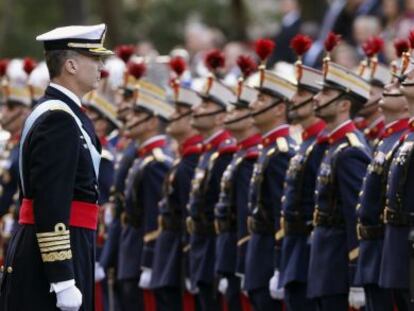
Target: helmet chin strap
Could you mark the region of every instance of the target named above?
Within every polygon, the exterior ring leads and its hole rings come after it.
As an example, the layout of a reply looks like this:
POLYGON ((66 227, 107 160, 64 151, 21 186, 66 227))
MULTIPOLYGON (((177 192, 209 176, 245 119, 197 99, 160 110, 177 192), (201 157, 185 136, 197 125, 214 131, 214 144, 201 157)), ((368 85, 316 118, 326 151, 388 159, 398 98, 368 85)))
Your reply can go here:
POLYGON ((168 121, 168 123, 172 123, 180 120, 183 118, 188 116, 192 114, 192 111, 189 111, 189 112, 181 114, 175 118, 170 118, 168 121))
POLYGON ((252 116, 251 113, 247 113, 246 115, 242 116, 241 117, 226 121, 226 122, 223 123, 226 125, 228 125, 233 124, 248 118, 252 116))
POLYGON ((340 93, 340 94, 332 99, 321 106, 320 106, 313 110, 318 111, 319 111, 324 108, 330 105, 340 98, 346 94, 343 92, 340 93))
POLYGON ((128 130, 131 130, 139 125, 140 125, 146 122, 152 118, 154 116, 152 115, 148 115, 147 117, 141 120, 139 120, 128 126, 127 127, 128 130))
POLYGON ((275 101, 269 106, 253 113, 251 115, 254 117, 266 112, 270 110, 278 105, 284 101, 282 99, 278 99, 280 100, 275 101))
POLYGON ((293 106, 288 110, 292 111, 296 110, 302 107, 311 102, 314 98, 314 96, 311 96, 311 97, 294 106, 293 106))
POLYGON ((195 114, 194 113, 193 118, 200 118, 209 116, 213 116, 221 113, 227 111, 224 109, 220 109, 212 112, 199 114, 195 114))

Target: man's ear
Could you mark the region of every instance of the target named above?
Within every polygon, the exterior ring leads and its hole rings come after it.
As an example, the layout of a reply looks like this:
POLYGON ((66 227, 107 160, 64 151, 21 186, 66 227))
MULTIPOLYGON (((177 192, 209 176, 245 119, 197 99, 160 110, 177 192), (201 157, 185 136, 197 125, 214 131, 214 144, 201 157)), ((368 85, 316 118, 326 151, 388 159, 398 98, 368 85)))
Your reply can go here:
POLYGON ((339 108, 340 112, 349 112, 351 110, 352 102, 348 99, 347 98, 342 100, 341 100, 339 104, 339 108))
POLYGON ((215 125, 218 126, 222 126, 224 122, 226 115, 226 111, 222 112, 224 113, 220 113, 216 115, 214 121, 215 119, 215 125))
POLYGON ((79 64, 77 62, 74 58, 69 58, 65 61, 64 66, 64 68, 68 73, 73 75, 74 74, 77 72, 79 64))

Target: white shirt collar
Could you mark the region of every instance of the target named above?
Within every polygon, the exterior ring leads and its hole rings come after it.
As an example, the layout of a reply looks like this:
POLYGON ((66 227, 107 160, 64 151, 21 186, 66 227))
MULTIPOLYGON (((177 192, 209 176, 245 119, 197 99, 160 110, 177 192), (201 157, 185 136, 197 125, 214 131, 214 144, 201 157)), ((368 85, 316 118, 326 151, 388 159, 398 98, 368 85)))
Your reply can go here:
POLYGON ((141 144, 140 144, 139 148, 141 149, 144 148, 154 142, 162 139, 166 139, 165 135, 158 135, 154 136, 146 140, 141 144))
POLYGON ((277 131, 278 131, 285 128, 289 128, 289 125, 287 124, 283 124, 281 125, 280 125, 264 134, 263 137, 263 138, 267 138, 268 137, 277 131))
POLYGON ((379 124, 384 121, 384 117, 382 116, 379 117, 368 126, 369 129, 373 129, 374 128, 379 124))
POLYGON ((50 83, 50 86, 60 91, 70 98, 73 101, 80 107, 82 107, 81 102, 81 101, 73 92, 68 89, 67 88, 55 83, 50 83))
POLYGON ((224 132, 226 130, 220 130, 218 131, 206 139, 204 140, 204 144, 208 144, 209 143, 224 132))

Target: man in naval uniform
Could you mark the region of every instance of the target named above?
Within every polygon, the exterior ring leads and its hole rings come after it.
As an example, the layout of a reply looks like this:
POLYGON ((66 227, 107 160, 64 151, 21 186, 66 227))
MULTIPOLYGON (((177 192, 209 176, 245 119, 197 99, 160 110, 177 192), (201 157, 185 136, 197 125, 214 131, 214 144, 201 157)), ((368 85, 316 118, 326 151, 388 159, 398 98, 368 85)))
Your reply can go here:
POLYGON ((191 185, 191 181, 202 150, 202 138, 191 125, 192 107, 201 104, 201 99, 194 90, 180 86, 178 81, 174 81, 174 102, 175 110, 169 120, 169 124, 166 132, 177 141, 180 158, 175 163, 165 178, 162 191, 163 197, 159 205, 159 224, 160 234, 155 243, 151 285, 154 289, 157 302, 157 310, 164 311, 181 311, 191 297, 187 294, 183 297, 185 286, 185 280, 188 276, 188 237, 185 226, 185 220, 187 216, 187 207, 191 185))
POLYGON ((274 310, 282 310, 283 292, 280 288, 279 283, 280 254, 282 237, 280 225, 281 205, 285 175, 290 158, 294 155, 296 146, 290 135, 287 120, 287 106, 296 91, 296 85, 275 73, 262 67, 260 74, 261 79, 257 88, 259 93, 255 101, 250 105, 255 123, 261 133, 263 147, 260 151, 251 179, 248 203, 249 213, 247 226, 250 234, 250 239, 247 246, 245 264, 245 280, 244 289, 248 291, 250 301, 255 310, 261 311, 274 310))
POLYGON ((19 221, 21 225, 12 238, 3 270, 1 292, 1 306, 3 310, 57 310, 94 310, 95 233, 97 224, 98 208, 98 175, 101 147, 90 120, 83 111, 81 99, 85 94, 98 86, 101 70, 103 65, 102 56, 113 54, 102 46, 107 28, 104 24, 92 26, 73 26, 57 28, 36 38, 44 43, 46 61, 50 74, 51 82, 44 96, 26 121, 22 132, 19 157, 21 194, 23 199, 20 209, 19 221))
POLYGON ((316 298, 317 310, 333 310, 344 311, 348 310, 348 293, 350 301, 358 301, 362 305, 364 297, 362 288, 355 287, 354 280, 356 261, 358 254, 358 244, 356 232, 356 208, 358 196, 366 170, 370 160, 370 149, 365 140, 362 133, 357 130, 351 119, 367 100, 370 93, 370 85, 359 76, 347 69, 325 59, 323 89, 315 96, 315 104, 316 114, 327 123, 328 137, 328 146, 319 169, 316 182, 315 199, 314 230, 312 236, 307 290, 310 298, 316 298))
POLYGON ((290 161, 286 176, 284 192, 282 199, 282 225, 285 235, 282 244, 281 271, 281 284, 285 290, 285 303, 288 311, 296 311, 305 310, 312 311, 317 309, 314 301, 306 298, 308 268, 310 249, 310 236, 313 228, 312 221, 314 206, 314 195, 316 176, 327 143, 323 142, 325 123, 315 115, 313 108, 313 98, 322 86, 317 82, 322 80, 322 72, 304 65, 299 60, 296 65, 297 90, 289 107, 288 115, 293 124, 299 124, 303 127, 302 141, 296 154, 290 161))

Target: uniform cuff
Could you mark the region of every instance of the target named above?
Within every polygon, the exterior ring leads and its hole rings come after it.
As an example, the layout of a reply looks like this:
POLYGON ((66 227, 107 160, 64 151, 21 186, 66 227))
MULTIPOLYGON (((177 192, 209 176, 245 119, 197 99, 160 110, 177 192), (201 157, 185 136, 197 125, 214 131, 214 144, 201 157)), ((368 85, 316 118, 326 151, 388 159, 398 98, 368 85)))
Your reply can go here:
POLYGON ((53 292, 58 293, 66 289, 75 285, 75 280, 73 279, 69 280, 55 283, 51 283, 51 285, 50 292, 53 292))

